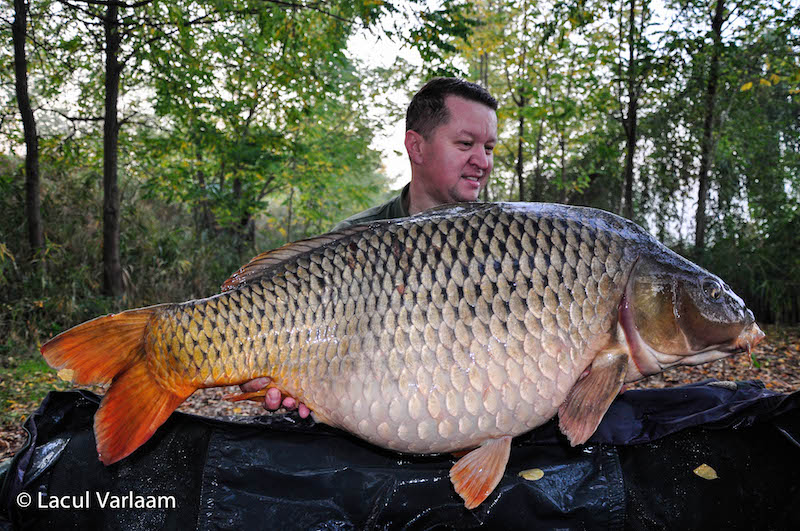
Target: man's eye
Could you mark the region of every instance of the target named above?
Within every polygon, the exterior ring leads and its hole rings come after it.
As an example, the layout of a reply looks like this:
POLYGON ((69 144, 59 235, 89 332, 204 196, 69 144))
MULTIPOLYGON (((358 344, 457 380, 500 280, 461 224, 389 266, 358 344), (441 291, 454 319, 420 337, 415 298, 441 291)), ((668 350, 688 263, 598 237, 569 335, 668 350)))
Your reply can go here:
POLYGON ((486 146, 485 149, 486 153, 489 154, 493 153, 494 147, 495 146, 486 146))
POLYGON ((460 141, 459 144, 466 147, 470 147, 472 146, 472 142, 466 141, 460 141))

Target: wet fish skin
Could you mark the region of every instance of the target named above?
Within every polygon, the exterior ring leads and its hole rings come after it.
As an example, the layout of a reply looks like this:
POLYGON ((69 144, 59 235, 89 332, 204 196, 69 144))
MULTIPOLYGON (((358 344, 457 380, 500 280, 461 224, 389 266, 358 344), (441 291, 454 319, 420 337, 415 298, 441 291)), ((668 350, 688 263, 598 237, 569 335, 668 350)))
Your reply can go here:
POLYGON ((550 419, 598 350, 614 340, 617 303, 625 286, 626 272, 635 261, 636 238, 624 238, 627 228, 617 220, 542 213, 538 219, 521 209, 495 207, 479 214, 431 216, 365 230, 281 267, 273 274, 207 300, 163 307, 151 324, 148 339, 153 373, 165 389, 190 382, 198 387, 240 383, 259 376, 268 376, 285 392, 306 403, 319 420, 348 430, 378 445, 409 452, 439 452, 476 446, 488 436, 518 435, 550 419))
MULTIPOLYGON (((228 291, 207 299, 159 306, 96 319, 58 336, 41 349, 52 367, 74 369, 78 383, 115 380, 94 421, 99 453, 106 464, 125 457, 148 438, 178 404, 197 388, 236 384, 264 375, 286 393, 307 404, 317 420, 345 429, 375 444, 405 452, 434 453, 477 447, 488 456, 507 455, 506 442, 560 414, 562 429, 575 445, 589 437, 624 381, 641 378, 667 366, 746 349, 764 337, 741 302, 719 279, 668 250, 634 223, 595 209, 543 204, 472 204, 447 207, 402 220, 379 222, 287 246, 255 258, 224 285, 228 291), (121 351, 114 361, 93 357, 92 352, 121 351), (117 428, 126 416, 132 428, 117 428), (700 342, 711 334, 716 343, 700 342)), ((464 478, 452 478, 468 507, 481 502, 500 478, 506 462, 482 483, 481 493, 467 492, 464 478)))

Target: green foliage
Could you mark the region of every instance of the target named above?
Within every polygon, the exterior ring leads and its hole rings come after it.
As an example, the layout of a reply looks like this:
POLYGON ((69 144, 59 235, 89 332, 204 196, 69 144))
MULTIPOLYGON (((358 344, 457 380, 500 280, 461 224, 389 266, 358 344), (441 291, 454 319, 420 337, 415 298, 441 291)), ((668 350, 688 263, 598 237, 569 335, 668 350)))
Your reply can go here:
POLYGON ((180 133, 146 132, 144 140, 160 158, 146 161, 149 193, 171 201, 180 201, 199 213, 203 230, 227 231, 240 240, 254 243, 253 217, 264 210, 275 196, 293 197, 296 189, 300 194, 299 211, 291 210, 292 225, 300 221, 305 230, 321 230, 334 223, 351 196, 359 206, 365 201, 358 191, 367 189, 374 193, 381 189, 376 157, 369 147, 372 126, 357 111, 363 97, 358 74, 343 53, 351 27, 346 21, 356 13, 370 21, 375 16, 368 6, 343 2, 331 5, 329 13, 311 9, 289 10, 277 5, 243 13, 240 5, 217 4, 217 23, 211 27, 200 25, 182 29, 180 42, 167 41, 153 56, 155 67, 154 75, 158 116, 171 121, 180 133), (333 203, 337 208, 315 209, 325 203, 333 203))
POLYGON ((787 21, 799 13, 777 3, 751 3, 738 7, 739 24, 725 26, 714 122, 711 181, 708 209, 707 249, 689 249, 685 242, 692 239, 696 178, 705 107, 710 49, 707 34, 709 16, 704 5, 692 5, 692 9, 681 11, 683 27, 665 36, 674 71, 665 81, 653 112, 643 126, 643 135, 652 147, 642 166, 641 204, 647 211, 659 213, 649 218, 658 235, 675 243, 727 281, 742 294, 761 320, 793 322, 800 318, 796 258, 790 250, 796 246, 797 207, 800 196, 800 123, 797 119, 800 103, 791 93, 793 86, 787 74, 797 68, 798 37, 787 21))
MULTIPOLYGON (((0 207, 6 215, 0 218, 0 232, 5 239, 0 248, 5 250, 2 263, 3 288, 0 292, 0 335, 5 339, 0 348, 0 357, 34 351, 45 341, 62 330, 98 315, 122 310, 129 307, 184 300, 213 294, 219 286, 243 261, 223 239, 181 229, 191 223, 191 218, 182 208, 151 200, 143 200, 134 194, 125 197, 122 207, 125 222, 121 241, 125 265, 126 295, 121 299, 98 297, 101 280, 101 194, 95 175, 78 171, 71 176, 45 179, 44 186, 48 193, 42 203, 47 243, 45 253, 37 258, 44 266, 38 269, 27 267, 17 258, 12 258, 9 249, 18 249, 17 256, 27 254, 23 213, 19 206, 24 193, 21 180, 5 178, 0 182, 0 207)), ((49 163, 43 166, 45 175, 52 176, 57 173, 49 163)))
POLYGON ((65 390, 71 388, 71 383, 58 380, 55 374, 41 357, 29 358, 18 357, 18 351, 11 356, 0 358, 0 427, 5 428, 14 425, 19 426, 34 407, 40 403, 48 392, 55 390, 65 390))
MULTIPOLYGON (((460 2, 447 2, 431 12, 424 1, 400 2, 335 0, 327 3, 259 0, 162 0, 119 7, 121 83, 120 94, 119 182, 122 200, 120 241, 125 292, 121 300, 101 297, 103 131, 104 79, 102 20, 107 6, 91 2, 45 2, 30 3, 28 47, 30 86, 39 131, 42 175, 41 195, 47 249, 36 257, 26 248, 22 159, 15 155, 24 151, 13 93, 13 72, 10 49, 2 49, 0 108, 0 207, 5 214, 0 221, 0 333, 4 339, 0 357, 35 352, 39 344, 66 328, 92 317, 130 307, 212 295, 229 275, 259 251, 329 229, 335 222, 382 199, 387 187, 376 152, 369 148, 378 125, 368 120, 364 107, 375 94, 362 81, 371 74, 358 70, 344 51, 351 34, 410 8, 420 17, 414 22, 402 21, 385 32, 421 50, 427 59, 440 61, 455 35, 465 35, 469 25, 460 2)), ((4 20, 13 17, 7 4, 3 9, 4 20)))
MULTIPOLYGON (((380 124, 372 122, 366 107, 391 108, 399 121, 404 111, 386 97, 392 87, 411 92, 433 75, 464 74, 487 85, 499 100, 500 137, 489 198, 562 201, 619 211, 626 146, 622 122, 628 87, 627 2, 443 1, 388 1, 273 2, 268 0, 157 1, 119 11, 123 20, 120 153, 121 243, 126 296, 119 300, 100 297, 102 228, 102 122, 103 98, 102 29, 97 23, 104 6, 80 1, 68 3, 45 1, 31 4, 29 53, 32 99, 36 109, 42 157, 42 209, 47 242, 44 254, 35 257, 26 249, 21 129, 16 115, 10 47, 0 49, 0 146, 0 316, 0 359, 35 353, 37 345, 65 328, 98 315, 131 307, 210 295, 235 270, 257 252, 324 231, 344 217, 383 200, 388 187, 371 144, 380 124), (416 49, 424 61, 421 67, 399 61, 393 72, 367 72, 344 53, 350 36, 364 26, 416 49)), ((800 8, 785 0, 730 5, 733 23, 725 26, 714 138, 707 250, 691 249, 709 56, 709 8, 706 2, 677 2, 656 13, 637 0, 633 38, 639 121, 634 193, 635 217, 661 239, 715 271, 744 296, 762 320, 799 321, 800 175, 800 35, 800 8)))
POLYGON ((506 2, 473 2, 473 17, 482 22, 459 44, 453 59, 468 62, 471 77, 482 81, 498 98, 500 135, 490 199, 517 200, 521 181, 526 199, 563 201, 620 212, 626 149, 625 123, 630 97, 636 97, 638 122, 634 169, 634 217, 662 240, 716 272, 743 294, 760 319, 786 321, 800 320, 795 237, 797 206, 800 202, 800 117, 798 94, 800 36, 797 32, 800 8, 784 0, 726 4, 713 130, 706 249, 693 249, 699 166, 706 108, 712 40, 710 36, 714 2, 672 2, 657 11, 646 1, 540 3, 522 0, 506 2))
POLYGON ((800 299, 800 258, 795 251, 800 245, 800 211, 795 207, 773 213, 765 227, 757 228, 743 223, 736 233, 732 230, 723 237, 715 241, 712 247, 703 255, 703 265, 717 273, 748 301, 749 305, 759 318, 767 322, 796 323, 800 318, 800 309, 797 304, 800 299))

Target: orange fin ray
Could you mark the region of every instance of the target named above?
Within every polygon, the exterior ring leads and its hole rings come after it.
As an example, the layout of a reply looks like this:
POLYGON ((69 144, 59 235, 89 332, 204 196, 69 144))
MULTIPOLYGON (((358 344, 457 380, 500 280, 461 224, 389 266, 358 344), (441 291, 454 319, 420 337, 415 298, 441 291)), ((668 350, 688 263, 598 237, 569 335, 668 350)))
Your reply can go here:
POLYGON ((268 390, 272 388, 276 388, 284 398, 291 397, 300 402, 296 397, 284 390, 282 386, 270 377, 266 377, 269 379, 269 383, 264 387, 258 390, 254 391, 229 394, 223 397, 224 400, 232 402, 237 402, 246 400, 250 400, 256 402, 263 402, 268 390))
POLYGON ((456 491, 464 500, 466 509, 473 509, 481 503, 492 493, 504 474, 510 453, 511 436, 505 436, 500 438, 487 440, 478 447, 457 461, 450 471, 450 478, 456 491))
POLYGON ((156 307, 150 307, 99 317, 63 332, 42 346, 41 351, 49 365, 57 370, 68 369, 73 371, 72 382, 80 385, 109 383, 118 374, 124 371, 144 356, 144 337, 148 323, 156 307))
POLYGON ((574 385, 566 399, 559 408, 559 428, 568 438, 572 446, 585 443, 594 432, 611 404, 622 388, 626 374, 628 357, 626 353, 616 350, 605 352, 600 352, 593 362, 589 374, 574 385))
POLYGON ((94 419, 94 429, 99 457, 105 465, 111 464, 129 455, 140 446, 145 443, 183 401, 190 396, 195 389, 164 390, 153 378, 145 362, 141 361, 130 368, 114 380, 111 387, 104 397, 94 419))
POLYGON ((267 391, 267 387, 258 391, 246 392, 231 394, 224 396, 223 399, 227 401, 233 402, 237 402, 246 400, 250 400, 258 402, 263 402, 267 391))

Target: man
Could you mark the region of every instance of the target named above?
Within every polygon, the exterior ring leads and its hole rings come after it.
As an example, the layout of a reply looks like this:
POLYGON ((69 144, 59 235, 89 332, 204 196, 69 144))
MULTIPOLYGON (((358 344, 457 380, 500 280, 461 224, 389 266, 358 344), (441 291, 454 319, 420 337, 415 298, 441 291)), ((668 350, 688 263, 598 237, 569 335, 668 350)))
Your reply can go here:
POLYGON ((411 181, 398 196, 386 203, 350 217, 335 226, 334 231, 352 225, 376 220, 405 217, 442 204, 477 200, 480 190, 486 185, 493 166, 493 150, 497 140, 497 102, 486 90, 478 85, 456 78, 437 78, 428 82, 413 98, 407 110, 405 145, 411 164, 412 175, 411 181))
MULTIPOLYGON (((371 208, 348 218, 335 226, 334 231, 358 224, 378 220, 406 217, 440 205, 478 200, 480 190, 487 184, 493 165, 493 151, 497 141, 497 102, 482 86, 457 78, 436 78, 425 84, 413 98, 407 110, 405 144, 411 165, 411 182, 405 186, 400 194, 383 205, 371 208)), ((265 408, 273 410, 282 405, 288 409, 298 408, 299 415, 304 419, 309 413, 308 408, 291 397, 283 397, 277 388, 269 388, 265 397, 265 408)), ((256 392, 269 384, 268 378, 259 378, 241 385, 244 392, 256 392)))

